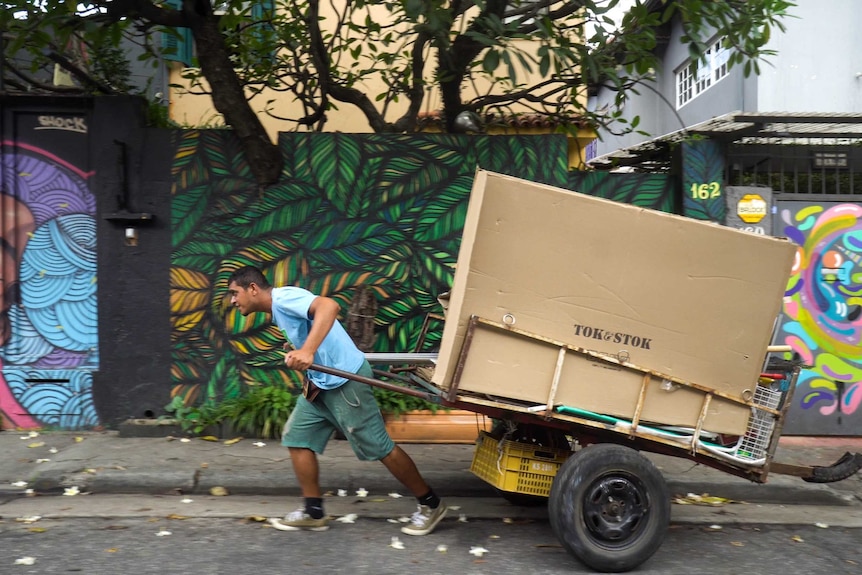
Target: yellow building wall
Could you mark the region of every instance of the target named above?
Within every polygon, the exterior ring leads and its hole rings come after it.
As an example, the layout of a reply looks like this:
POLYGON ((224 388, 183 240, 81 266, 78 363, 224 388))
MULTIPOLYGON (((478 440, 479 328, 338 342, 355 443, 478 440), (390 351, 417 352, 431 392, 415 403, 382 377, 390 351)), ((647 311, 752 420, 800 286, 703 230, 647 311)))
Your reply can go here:
MULTIPOLYGON (((214 109, 210 95, 192 93, 209 90, 207 86, 193 88, 182 76, 183 67, 177 63, 170 63, 169 115, 172 120, 185 127, 221 127, 225 125, 223 117, 214 109)), ((280 118, 298 119, 304 115, 301 105, 282 92, 266 90, 251 99, 251 104, 271 139, 275 142, 279 132, 312 129, 280 118)), ((368 133, 372 130, 365 116, 354 105, 338 102, 332 102, 337 108, 326 111, 327 119, 324 130, 330 132, 357 133, 368 133)), ((571 169, 581 169, 585 164, 585 150, 588 143, 596 138, 592 129, 580 128, 577 134, 569 134, 569 161, 571 169)), ((491 93, 501 93, 501 88, 484 79, 464 84, 463 97, 465 102, 479 95, 491 93)), ((422 113, 432 114, 442 109, 442 98, 436 86, 430 85, 422 104, 422 113)), ((374 95, 385 92, 385 85, 382 78, 372 76, 356 88, 363 90, 374 102, 374 95)), ((489 133, 547 134, 556 131, 551 127, 531 128, 513 127, 505 130, 489 129, 489 133)), ((394 121, 406 111, 408 104, 405 97, 398 102, 390 102, 386 111, 386 121, 394 121)), ((528 114, 532 112, 526 105, 516 102, 510 106, 510 112, 528 114)), ((520 49, 530 52, 531 43, 537 50, 539 43, 521 40, 513 42, 520 49)), ((429 58, 427 64, 426 77, 431 83, 436 63, 435 58, 429 58)), ((372 16, 379 19, 387 16, 385 9, 378 6, 371 6, 372 16)), ((529 84, 537 79, 536 73, 518 79, 519 83, 529 84)), ((579 98, 581 106, 586 107, 586 91, 579 98)), ((333 21, 325 13, 323 23, 333 21)), ((383 103, 375 103, 380 111, 383 103)))

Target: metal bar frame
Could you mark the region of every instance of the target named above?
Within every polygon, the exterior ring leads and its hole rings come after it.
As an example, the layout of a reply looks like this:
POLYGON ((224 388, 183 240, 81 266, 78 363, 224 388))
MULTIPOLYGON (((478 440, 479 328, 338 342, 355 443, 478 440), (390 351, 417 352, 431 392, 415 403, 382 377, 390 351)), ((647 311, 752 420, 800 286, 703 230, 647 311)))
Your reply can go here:
POLYGON ((659 379, 694 389, 730 402, 762 410, 777 416, 781 415, 781 411, 757 405, 750 399, 740 398, 704 385, 689 381, 654 370, 642 367, 627 361, 591 350, 575 346, 536 334, 505 324, 492 321, 473 315, 468 322, 463 345, 456 367, 448 399, 452 401, 456 400, 461 379, 475 332, 478 327, 485 327, 511 333, 518 336, 542 342, 572 352, 588 357, 593 360, 610 364, 629 370, 642 373, 646 377, 659 379))
MULTIPOLYGON (((765 483, 799 373, 799 366, 792 373, 782 407, 776 410, 757 405, 748 400, 737 398, 702 385, 686 381, 609 356, 561 342, 503 324, 483 319, 474 315, 470 319, 454 373, 451 387, 447 390, 438 388, 429 382, 420 382, 427 392, 314 364, 310 369, 421 398, 447 407, 471 411, 493 417, 558 428, 582 439, 601 439, 620 443, 627 442, 637 449, 690 459, 713 468, 759 483, 765 483), (458 394, 459 387, 475 332, 479 327, 488 327, 557 346, 559 351, 548 401, 542 413, 529 406, 508 403, 498 400, 458 394), (637 405, 631 423, 624 427, 581 417, 554 412, 554 401, 567 352, 579 353, 592 359, 642 373, 643 377, 637 405), (767 450, 765 464, 749 464, 724 460, 698 446, 698 439, 711 402, 714 396, 770 413, 777 419, 767 450), (638 428, 646 397, 647 387, 654 377, 705 392, 704 400, 692 440, 671 438, 653 434, 638 428)), ((377 370, 374 374, 406 381, 403 376, 377 370)), ((410 379, 420 379, 414 373, 410 379)), ((782 468, 782 464, 775 464, 776 468, 782 468)))

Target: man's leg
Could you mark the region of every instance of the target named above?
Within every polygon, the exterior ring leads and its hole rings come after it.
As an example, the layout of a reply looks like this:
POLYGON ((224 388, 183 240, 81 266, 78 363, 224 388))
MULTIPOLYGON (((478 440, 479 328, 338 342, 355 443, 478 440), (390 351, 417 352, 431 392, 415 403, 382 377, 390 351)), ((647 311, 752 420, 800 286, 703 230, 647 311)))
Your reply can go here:
POLYGON ((322 496, 319 484, 319 468, 316 455, 310 448, 288 447, 294 471, 300 486, 304 498, 320 498, 322 496))
POLYGON ((392 451, 385 457, 381 461, 393 475, 408 489, 412 492, 415 497, 419 498, 427 494, 430 490, 428 484, 424 481, 411 457, 398 446, 396 445, 392 451))
POLYGON ((289 450, 294 471, 304 497, 304 507, 288 514, 283 520, 273 519, 269 521, 275 528, 288 531, 303 530, 321 531, 328 529, 319 482, 319 469, 316 452, 322 452, 333 430, 332 424, 327 420, 325 411, 321 411, 318 407, 309 403, 304 398, 300 398, 284 428, 282 442, 289 450))
MULTIPOLYGON (((394 476, 417 498, 420 507, 411 519, 411 524, 402 528, 402 532, 411 535, 425 535, 432 532, 446 512, 446 507, 421 476, 412 458, 393 442, 387 431, 370 386, 360 383, 349 381, 326 397, 326 403, 338 422, 339 426, 345 434, 358 458, 362 460, 380 460, 394 476)), ((367 364, 359 371, 360 375, 373 376, 367 364)))

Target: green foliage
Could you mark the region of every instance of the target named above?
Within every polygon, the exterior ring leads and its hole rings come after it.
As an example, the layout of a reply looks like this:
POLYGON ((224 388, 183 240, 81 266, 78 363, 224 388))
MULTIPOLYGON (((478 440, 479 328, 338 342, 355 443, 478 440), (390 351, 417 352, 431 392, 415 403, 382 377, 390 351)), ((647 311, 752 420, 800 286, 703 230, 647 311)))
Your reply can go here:
MULTIPOLYGON (((157 2, 154 10, 139 10, 136 3, 110 2, 110 17, 102 1, 4 0, 0 28, 5 31, 7 63, 21 50, 29 51, 37 68, 46 63, 46 49, 62 51, 71 38, 82 38, 90 52, 126 41, 142 46, 141 59, 158 60, 163 31, 218 28, 233 67, 194 66, 185 71, 196 90, 218 89, 219 83, 203 76, 203 69, 238 78, 250 98, 271 88, 302 104, 304 117, 285 117, 276 99, 267 103, 267 112, 299 129, 324 129, 328 110, 344 103, 358 108, 376 132, 414 131, 430 87, 445 88, 453 97, 444 98, 445 116, 452 118, 465 109, 496 117, 516 112, 518 103, 528 103, 532 112, 574 125, 585 115, 598 124, 614 119, 614 110, 595 115, 584 109, 582 94, 590 84, 607 83, 626 93, 657 68, 656 40, 672 17, 680 18, 692 58, 699 58, 711 37, 722 37, 730 50, 730 65, 743 65, 746 73, 759 72, 760 60, 775 53, 767 47, 772 33, 784 30, 782 22, 794 4, 786 0, 638 2, 627 12, 619 29, 607 15, 618 0, 508 0, 497 2, 422 0, 377 3, 349 2, 333 11, 320 12, 322 4, 288 0, 203 0, 204 4, 172 1, 157 2), (366 92, 369 85, 383 86, 376 94, 366 92), (407 100, 409 107, 392 105, 407 100)), ((118 87, 122 70, 114 52, 96 62, 96 73, 118 87)), ((317 176, 330 178, 333 190, 351 184, 343 167, 317 176)), ((198 60, 212 56, 204 52, 198 60)))
POLYGON ((272 438, 279 438, 282 427, 296 404, 297 395, 284 387, 276 386, 254 386, 246 388, 245 392, 237 396, 219 401, 208 401, 199 406, 187 406, 181 396, 175 396, 170 404, 165 407, 165 411, 173 416, 180 424, 183 430, 198 435, 211 426, 226 424, 237 434, 251 437, 272 438))
POLYGON ((246 388, 244 393, 236 397, 224 400, 216 407, 219 420, 230 425, 236 434, 253 437, 270 438, 280 437, 282 427, 288 418, 296 403, 297 395, 285 388, 278 386, 258 386, 246 388))
POLYGON ((91 64, 92 75, 120 93, 127 93, 132 91, 130 65, 123 50, 111 44, 111 38, 103 36, 97 37, 97 41, 91 43, 89 50, 89 56, 91 64))
POLYGON ((156 101, 149 101, 147 105, 146 116, 147 114, 147 124, 152 127, 163 128, 173 128, 180 127, 170 119, 168 107, 156 101))
POLYGON ((387 414, 397 415, 416 410, 426 410, 434 412, 442 408, 439 404, 427 401, 417 397, 399 392, 387 390, 379 387, 374 387, 373 392, 382 413, 387 414))
POLYGON ((190 405, 186 405, 184 399, 180 396, 175 396, 169 404, 165 407, 165 411, 176 419, 184 431, 197 435, 201 433, 207 428, 219 423, 218 408, 211 402, 207 402, 199 406, 190 405))

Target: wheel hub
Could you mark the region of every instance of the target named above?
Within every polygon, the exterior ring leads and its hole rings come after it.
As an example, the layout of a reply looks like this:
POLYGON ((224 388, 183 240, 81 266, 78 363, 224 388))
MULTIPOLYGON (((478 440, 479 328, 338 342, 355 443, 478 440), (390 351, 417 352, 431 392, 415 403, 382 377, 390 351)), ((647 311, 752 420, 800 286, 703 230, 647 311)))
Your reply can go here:
POLYGON ((598 541, 608 544, 623 544, 638 532, 648 511, 646 492, 636 477, 615 474, 601 477, 594 481, 586 491, 584 496, 583 517, 589 533, 598 541))

